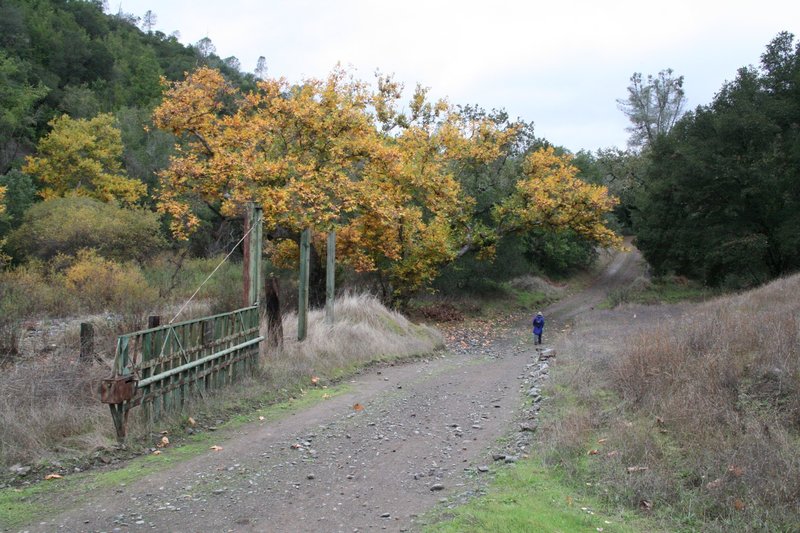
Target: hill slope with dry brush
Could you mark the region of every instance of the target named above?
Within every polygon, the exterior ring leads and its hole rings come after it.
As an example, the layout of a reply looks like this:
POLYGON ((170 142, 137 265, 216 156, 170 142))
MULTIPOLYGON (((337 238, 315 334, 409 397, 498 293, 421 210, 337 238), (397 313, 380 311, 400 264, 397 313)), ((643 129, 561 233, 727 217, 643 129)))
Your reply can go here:
POLYGON ((794 275, 752 291, 691 306, 625 306, 588 315, 562 343, 559 377, 552 394, 558 412, 542 427, 548 462, 562 466, 573 481, 590 484, 611 506, 631 507, 664 519, 667 528, 711 531, 750 530, 795 531, 800 523, 800 275, 794 275))

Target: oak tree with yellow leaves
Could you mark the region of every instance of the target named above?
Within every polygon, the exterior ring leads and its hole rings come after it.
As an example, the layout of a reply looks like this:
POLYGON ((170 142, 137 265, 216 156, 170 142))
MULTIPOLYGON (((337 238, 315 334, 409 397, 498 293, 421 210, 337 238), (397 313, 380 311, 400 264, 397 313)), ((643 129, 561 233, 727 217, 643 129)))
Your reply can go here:
POLYGON ((524 177, 516 183, 515 192, 495 207, 493 214, 497 225, 497 231, 500 235, 533 229, 539 227, 556 231, 570 229, 584 238, 604 246, 621 246, 621 238, 606 226, 605 216, 617 205, 618 200, 609 194, 607 187, 583 182, 578 176, 578 168, 571 164, 572 156, 568 154, 558 155, 551 146, 534 151, 525 159, 523 167, 524 177))
POLYGON ((603 202, 603 190, 590 188, 575 177, 574 168, 548 153, 530 159, 528 178, 521 180, 516 193, 496 208, 496 228, 473 220, 474 199, 465 194, 453 173, 456 162, 468 160, 487 163, 501 157, 517 133, 515 126, 503 127, 488 119, 461 114, 445 101, 428 102, 426 90, 417 86, 405 113, 397 110, 402 88, 389 77, 379 77, 377 92, 338 67, 324 80, 310 79, 293 86, 284 79, 262 79, 256 90, 245 94, 230 85, 218 71, 204 67, 188 75, 184 81, 165 84, 165 98, 154 114, 155 124, 176 134, 181 139, 169 168, 161 174, 162 184, 159 209, 170 216, 174 234, 182 238, 198 228, 199 220, 192 206, 205 202, 226 216, 238 215, 248 200, 263 205, 265 228, 274 239, 268 249, 274 263, 289 263, 296 255, 295 237, 305 228, 312 228, 316 245, 322 250, 325 232, 337 230, 337 258, 359 271, 379 271, 389 282, 396 297, 403 297, 430 282, 443 266, 471 248, 487 248, 499 234, 541 224, 556 228, 569 227, 588 238, 610 244, 609 231, 597 223, 614 202, 603 202), (579 214, 583 208, 593 213, 579 214))

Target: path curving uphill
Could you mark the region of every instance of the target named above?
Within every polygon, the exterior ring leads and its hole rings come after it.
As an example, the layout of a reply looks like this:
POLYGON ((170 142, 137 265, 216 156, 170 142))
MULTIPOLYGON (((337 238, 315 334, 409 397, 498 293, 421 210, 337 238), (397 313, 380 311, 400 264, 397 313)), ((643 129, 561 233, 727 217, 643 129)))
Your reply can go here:
MULTIPOLYGON (((354 378, 349 391, 273 423, 256 421, 220 438, 221 451, 211 451, 116 489, 113 494, 96 494, 65 512, 22 529, 28 531, 302 532, 415 531, 420 527, 417 517, 439 505, 454 504, 477 493, 502 445, 500 440, 518 430, 522 403, 520 384, 536 360, 526 317, 513 322, 511 327, 478 331, 452 338, 446 355, 401 365, 372 369, 354 378)), ((641 261, 636 252, 618 252, 602 275, 587 289, 546 309, 549 331, 601 302, 608 290, 628 283, 641 273, 641 261)))

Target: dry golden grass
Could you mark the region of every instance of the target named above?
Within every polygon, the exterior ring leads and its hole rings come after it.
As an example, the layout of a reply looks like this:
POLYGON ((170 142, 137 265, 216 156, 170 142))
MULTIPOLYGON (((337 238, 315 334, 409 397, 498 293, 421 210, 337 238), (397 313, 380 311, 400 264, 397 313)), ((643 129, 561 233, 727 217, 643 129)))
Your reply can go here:
POLYGON ((113 432, 109 426, 109 409, 98 401, 96 389, 97 382, 108 375, 108 369, 101 365, 67 362, 61 352, 5 368, 0 375, 0 462, 5 465, 17 463, 28 464, 90 451, 97 446, 110 444, 113 432))
POLYGON ((306 341, 297 342, 297 316, 293 313, 285 316, 283 323, 284 337, 283 350, 267 351, 264 357, 267 372, 271 375, 291 380, 305 378, 312 375, 333 378, 356 367, 370 362, 408 357, 429 353, 443 348, 443 340, 439 332, 428 326, 413 324, 402 315, 386 308, 373 295, 344 295, 335 301, 335 321, 333 325, 325 324, 324 311, 318 310, 309 312, 309 324, 306 341))
POLYGON ((707 531, 793 531, 800 522, 800 276, 793 276, 752 291, 691 306, 674 307, 627 306, 593 315, 595 323, 582 325, 572 341, 563 343, 553 398, 562 407, 557 420, 543 424, 546 448, 551 461, 562 464, 575 480, 592 482, 610 503, 651 510, 666 519, 668 526, 707 531), (600 449, 597 455, 586 456, 591 446, 600 449), (644 467, 630 473, 628 467, 644 467))
POLYGON ((719 299, 699 306, 685 316, 632 336, 624 353, 614 361, 611 370, 613 381, 626 400, 691 432, 707 432, 713 428, 736 427, 741 421, 741 417, 760 408, 783 420, 780 425, 797 430, 800 426, 800 276, 776 281, 756 291, 719 299))

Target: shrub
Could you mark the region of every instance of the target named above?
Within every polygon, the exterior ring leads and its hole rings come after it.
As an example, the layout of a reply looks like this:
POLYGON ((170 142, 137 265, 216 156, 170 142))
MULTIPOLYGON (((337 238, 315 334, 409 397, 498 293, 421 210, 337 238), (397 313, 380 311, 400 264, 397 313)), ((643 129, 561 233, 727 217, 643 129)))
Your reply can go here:
MULTIPOLYGON (((160 296, 175 304, 183 304, 217 267, 224 256, 222 255, 204 258, 183 259, 179 256, 163 254, 147 266, 144 271, 145 276, 151 285, 158 290, 160 296)), ((208 306, 207 312, 214 313, 230 311, 242 307, 243 298, 242 293, 243 275, 241 263, 232 262, 229 258, 216 272, 199 291, 196 297, 198 301, 207 302, 208 306)))
POLYGON ((134 264, 119 264, 101 257, 91 250, 82 250, 63 272, 63 284, 75 299, 81 302, 83 310, 90 312, 112 310, 127 315, 142 315, 156 306, 158 295, 157 291, 148 285, 140 269, 134 264))
POLYGON ((34 203, 35 193, 35 189, 31 177, 17 170, 12 170, 6 174, 0 176, 0 188, 5 187, 6 191, 4 201, 0 201, 6 205, 5 213, 0 214, 0 236, 7 234, 10 230, 17 227, 21 221, 24 213, 34 203))
POLYGON ((162 236, 158 214, 149 211, 123 208, 86 197, 55 198, 33 205, 24 215, 22 225, 9 235, 8 248, 17 259, 33 258, 48 260, 59 254, 74 256, 83 248, 92 248, 103 257, 119 261, 137 260, 141 263, 167 244, 162 236))
POLYGON ((46 315, 64 315, 77 311, 77 306, 60 281, 53 279, 44 264, 36 260, 26 265, 20 266, 12 270, 0 272, 0 315, 8 319, 21 320, 27 317, 46 315))
POLYGON ((554 233, 542 230, 528 233, 523 238, 525 245, 525 255, 531 263, 536 265, 549 275, 556 276, 564 276, 568 274, 591 266, 597 258, 598 254, 595 245, 581 238, 571 230, 562 231, 554 233))

